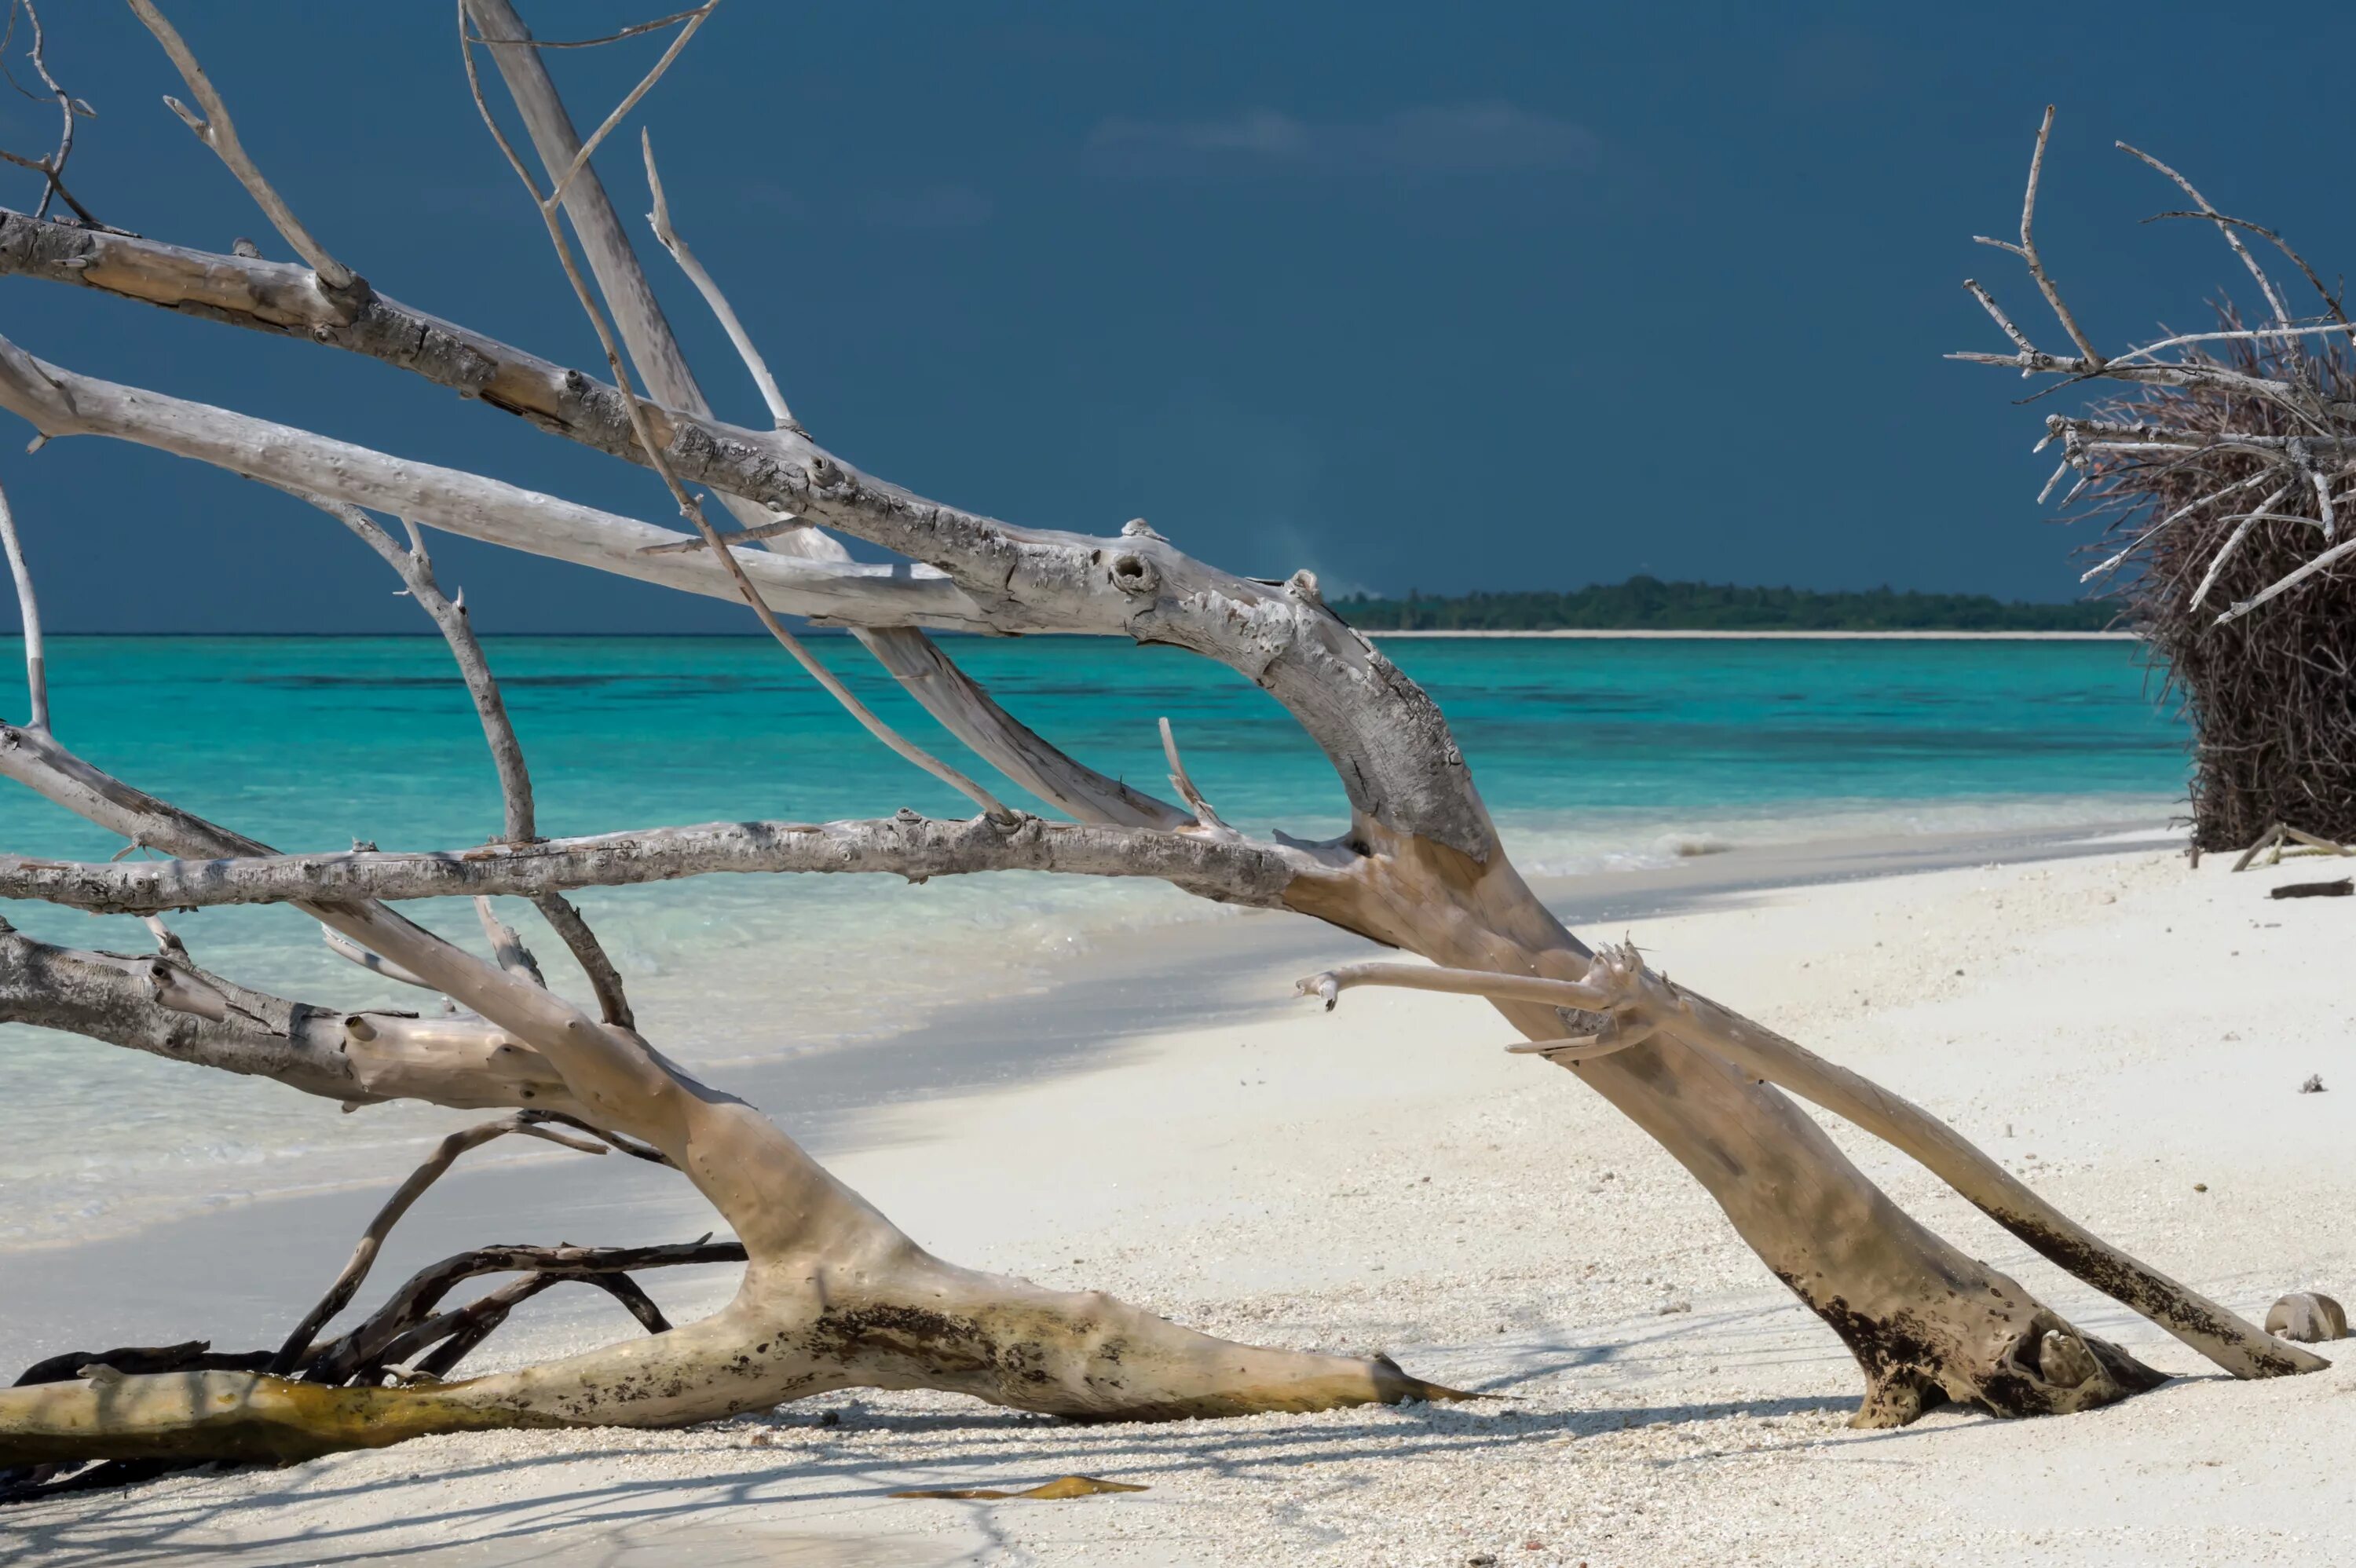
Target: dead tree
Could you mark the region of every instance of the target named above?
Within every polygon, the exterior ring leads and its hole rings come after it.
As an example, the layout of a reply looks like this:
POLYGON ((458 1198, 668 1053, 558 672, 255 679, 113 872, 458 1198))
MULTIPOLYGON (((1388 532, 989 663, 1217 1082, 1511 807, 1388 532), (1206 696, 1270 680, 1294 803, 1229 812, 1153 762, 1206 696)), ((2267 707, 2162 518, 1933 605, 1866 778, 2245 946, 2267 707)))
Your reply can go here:
MULTIPOLYGON (((2302 1372, 2324 1364, 2084 1232, 1931 1115, 1649 971, 1631 952, 1593 953, 1561 925, 1514 869, 1443 717, 1427 696, 1323 603, 1313 577, 1257 581, 1194 560, 1141 521, 1103 538, 1024 528, 912 494, 826 450, 799 424, 655 195, 658 235, 721 312, 772 411, 769 430, 718 420, 682 360, 587 155, 640 94, 581 140, 508 0, 464 0, 460 15, 515 98, 538 162, 507 148, 609 354, 602 379, 404 306, 324 251, 265 184, 191 54, 146 0, 130 0, 174 57, 201 107, 182 112, 269 214, 303 264, 209 253, 23 213, 0 217, 0 271, 376 360, 661 476, 690 532, 71 371, 0 339, 0 401, 39 433, 131 441, 286 488, 336 515, 397 569, 448 638, 489 735, 510 809, 504 842, 437 853, 280 853, 97 771, 52 733, 36 662, 32 722, 0 729, 0 773, 168 859, 89 865, 0 858, 0 895, 144 914, 240 902, 289 902, 319 921, 353 957, 451 997, 459 1014, 431 1019, 340 1011, 262 994, 199 968, 175 939, 137 956, 66 951, 13 933, 0 938, 0 1015, 359 1104, 402 1096, 518 1113, 474 1133, 584 1134, 677 1168, 732 1228, 746 1264, 735 1298, 713 1317, 520 1371, 440 1381, 534 1281, 619 1275, 682 1256, 570 1258, 552 1249, 436 1265, 345 1336, 318 1339, 408 1200, 396 1194, 327 1297, 259 1368, 126 1356, 0 1393, 0 1464, 300 1456, 477 1427, 691 1424, 847 1386, 939 1389, 1066 1417, 1152 1419, 1451 1397, 1386 1360, 1248 1348, 1199 1335, 1099 1294, 1059 1292, 957 1267, 922 1251, 752 1107, 683 1075, 638 1033, 604 956, 576 915, 558 927, 599 987, 601 1017, 548 990, 510 932, 492 931, 499 962, 479 960, 395 911, 402 900, 509 894, 561 910, 563 891, 728 870, 936 877, 1012 869, 1159 879, 1203 897, 1310 916, 1432 961, 1340 970, 1303 983, 1329 1003, 1356 984, 1420 985, 1490 999, 1543 1060, 1581 1077, 1688 1168, 1769 1267, 1849 1346, 1865 1377, 1860 1424, 1895 1425, 1948 1400, 2012 1416, 2086 1410, 2152 1386, 2160 1375, 2063 1318, 1897 1208, 1794 1102, 1804 1097, 1907 1150, 2029 1245, 2241 1377, 2302 1372), (369 514, 748 603, 790 651, 784 613, 850 628, 968 745, 1069 821, 1020 812, 864 716, 882 740, 975 800, 971 819, 718 824, 572 839, 535 837, 527 774, 486 663, 412 532, 404 547, 369 514), (1333 841, 1255 840, 1218 819, 1168 745, 1175 805, 1110 781, 1029 731, 952 666, 924 628, 1095 634, 1179 647, 1244 672, 1320 745, 1347 793, 1352 825, 1333 841), (459 1281, 502 1269, 519 1280, 467 1307, 438 1307, 459 1281), (849 561, 831 533, 862 539, 904 559, 890 570, 849 561), (717 530, 690 487, 719 495, 740 528, 717 530)), ((710 12, 687 15, 658 72, 710 12)))
POLYGON ((2013 353, 1969 352, 1951 357, 2052 379, 2029 400, 2092 383, 2111 391, 2077 414, 2050 413, 2038 450, 2058 443, 2062 459, 2040 501, 2069 479, 2062 513, 2103 525, 2102 557, 2083 580, 2104 582, 2184 703, 2195 729, 2192 827, 2200 849, 2241 849, 2281 824, 2331 840, 2356 840, 2356 539, 2343 535, 2356 491, 2356 343, 2341 298, 2275 230, 2218 210, 2176 169, 2122 142, 2117 146, 2171 182, 2191 206, 2156 216, 2213 225, 2256 287, 2265 309, 2254 326, 2228 302, 2218 306, 2219 325, 2105 355, 2082 327, 2038 251, 2033 226, 2053 111, 2048 109, 2033 149, 2018 241, 1978 239, 2019 258, 2075 352, 2043 351, 1977 281, 1964 283, 2014 346, 2013 353), (2313 313, 2297 313, 2252 247, 2279 251, 2318 299, 2313 313))

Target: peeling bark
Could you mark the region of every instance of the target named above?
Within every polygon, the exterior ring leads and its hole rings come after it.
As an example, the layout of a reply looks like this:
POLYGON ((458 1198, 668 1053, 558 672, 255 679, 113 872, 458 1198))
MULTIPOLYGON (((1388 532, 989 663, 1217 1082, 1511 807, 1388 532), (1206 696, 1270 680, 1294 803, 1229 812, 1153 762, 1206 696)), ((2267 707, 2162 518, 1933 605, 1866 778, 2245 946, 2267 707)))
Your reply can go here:
POLYGON ((187 977, 227 1002, 215 1018, 166 1006, 159 995, 155 971, 180 967, 163 955, 128 955, 70 950, 39 942, 0 922, 0 1020, 70 1032, 163 1057, 244 1075, 268 1078, 307 1093, 350 1101, 374 1100, 343 1051, 345 1014, 261 993, 188 965, 187 977))
POLYGON ((1001 826, 982 816, 958 822, 910 815, 903 818, 829 823, 728 822, 430 852, 375 851, 94 864, 0 856, 0 897, 33 899, 98 912, 154 912, 224 905, 349 898, 396 900, 503 893, 531 897, 584 888, 626 886, 722 873, 892 874, 914 880, 1007 869, 1158 880, 1221 901, 1283 909, 1286 891, 1299 877, 1323 875, 1322 865, 1301 852, 1229 838, 1026 818, 1001 826))

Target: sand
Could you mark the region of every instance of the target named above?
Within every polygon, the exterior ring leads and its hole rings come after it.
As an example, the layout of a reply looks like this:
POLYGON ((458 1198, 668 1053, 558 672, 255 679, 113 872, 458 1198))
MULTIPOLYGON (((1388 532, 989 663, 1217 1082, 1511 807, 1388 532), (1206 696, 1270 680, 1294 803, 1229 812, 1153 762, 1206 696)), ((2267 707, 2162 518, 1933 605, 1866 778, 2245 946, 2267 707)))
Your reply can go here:
MULTIPOLYGON (((1417 994, 1352 993, 1334 1015, 1279 1002, 1293 967, 1236 958, 1227 983, 1271 998, 1237 1019, 1133 1038, 1093 1068, 926 1099, 862 1118, 832 1163, 919 1239, 962 1262, 1119 1292, 1210 1330, 1276 1343, 1390 1351, 1413 1371, 1498 1395, 1487 1403, 1151 1426, 1072 1427, 937 1396, 835 1396, 687 1433, 518 1434, 439 1438, 277 1470, 194 1476, 0 1513, 0 1556, 26 1563, 2258 1563, 2342 1561, 2356 1507, 2356 1358, 2309 1377, 2240 1385, 2031 1256, 1909 1164, 1836 1131, 1902 1203, 2085 1326, 2183 1378, 2110 1411, 2017 1424, 1944 1411, 1898 1433, 1847 1429, 1860 1380, 1836 1340, 1780 1289, 1675 1164, 1564 1072, 1502 1052, 1509 1032, 1477 1002, 1417 994), (1078 1471, 1149 1488, 1060 1503, 898 1500, 905 1487, 1025 1486, 1078 1471)), ((2314 861, 2244 873, 2146 852, 1733 894, 1626 927, 1668 971, 1933 1107, 2111 1239, 2250 1313, 2297 1287, 2356 1297, 2356 1025, 2345 1002, 2356 901, 2269 901, 2268 885, 2318 876, 2314 861)), ((548 1314, 500 1346, 519 1357, 615 1334, 610 1315, 551 1295, 548 1314)), ((675 1306, 725 1290, 709 1279, 663 1283, 675 1306)), ((264 1204, 219 1222, 284 1236, 264 1204)))

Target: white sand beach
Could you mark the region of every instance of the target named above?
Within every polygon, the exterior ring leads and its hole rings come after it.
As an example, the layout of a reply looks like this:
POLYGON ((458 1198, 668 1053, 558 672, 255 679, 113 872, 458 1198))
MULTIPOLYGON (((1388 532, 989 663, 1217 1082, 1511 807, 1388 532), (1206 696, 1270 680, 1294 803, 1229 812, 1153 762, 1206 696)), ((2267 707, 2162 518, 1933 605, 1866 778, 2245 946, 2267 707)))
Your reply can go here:
MULTIPOLYGON (((1501 1051, 1512 1031, 1472 999, 1356 991, 1332 1016, 1284 997, 1301 955, 1246 930, 1220 950, 1221 986, 1262 999, 1211 1024, 1136 1035, 1079 1067, 865 1114, 830 1149, 834 1167, 922 1242, 958 1260, 1066 1285, 1099 1285, 1215 1332, 1269 1342, 1389 1351, 1412 1371, 1494 1396, 1480 1403, 1160 1425, 1074 1426, 938 1396, 838 1395, 693 1431, 451 1435, 284 1468, 192 1475, 0 1513, 0 1555, 19 1563, 1045 1564, 2314 1563, 2343 1560, 2356 1504, 2356 1360, 2304 1378, 2239 1384, 2039 1260, 1903 1159, 1837 1126, 1834 1133, 1912 1212, 2180 1381, 2100 1413, 2008 1423, 1946 1409, 1899 1432, 1847 1428, 1861 1380, 1838 1342, 1766 1274, 1688 1177, 1567 1072, 1501 1051), (906 1487, 1021 1488, 1076 1471, 1148 1488, 1065 1502, 894 1500, 906 1487)), ((1657 965, 1934 1109, 2106 1237, 2251 1315, 2298 1287, 2356 1297, 2356 1020, 2346 1003, 2356 900, 2269 901, 2268 885, 2325 874, 2315 860, 2231 875, 2224 861, 2139 851, 1726 894, 1625 926, 1657 965)), ((75 1329, 258 1336, 331 1274, 370 1194, 230 1211, 166 1237, 6 1256, 13 1358, 75 1329), (103 1278, 115 1287, 78 1322, 59 1296, 103 1278)), ((689 1236, 709 1226, 675 1183, 560 1156, 451 1182, 422 1206, 402 1260, 473 1240, 614 1240, 689 1236)), ((494 1363, 617 1335, 627 1325, 603 1296, 553 1294, 490 1346, 494 1363)), ((728 1289, 715 1277, 648 1281, 682 1310, 728 1289)), ((752 1097, 779 1108, 790 1072, 766 1076, 752 1097)))

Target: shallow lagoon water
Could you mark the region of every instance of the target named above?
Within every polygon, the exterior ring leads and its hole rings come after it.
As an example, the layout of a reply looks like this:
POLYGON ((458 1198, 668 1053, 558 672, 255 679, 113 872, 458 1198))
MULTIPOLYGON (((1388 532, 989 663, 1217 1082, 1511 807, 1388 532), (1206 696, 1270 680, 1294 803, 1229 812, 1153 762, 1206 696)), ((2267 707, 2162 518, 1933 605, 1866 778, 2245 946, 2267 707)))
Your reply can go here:
MULTIPOLYGON (((2157 706, 2131 643, 1415 639, 1386 648, 1445 709, 1518 865, 1536 877, 1623 869, 1716 848, 1818 838, 2164 821, 2182 794, 2182 727, 2157 706)), ((440 642, 427 638, 61 638, 50 641, 52 703, 60 737, 117 776, 284 849, 465 847, 499 832, 500 802, 477 727, 440 642)), ((677 1058, 705 1068, 888 1040, 951 1000, 1053 986, 1062 964, 1162 924, 1238 918, 1165 888, 1012 876, 910 887, 887 879, 727 877, 580 895, 629 979, 643 1027, 677 1058)), ((531 763, 544 835, 722 819, 965 813, 965 803, 867 739, 767 643, 750 638, 492 638, 489 650, 531 763)), ((13 1028, 0 1057, 0 1247, 123 1227, 184 1207, 379 1175, 442 1115, 402 1106, 352 1116, 268 1086, 13 1028)), ((1101 769, 1164 791, 1155 720, 1171 718, 1195 780, 1230 822, 1320 837, 1345 824, 1340 785, 1299 728, 1242 677, 1183 654, 1089 639, 958 639, 958 659, 1031 726, 1101 769)), ((286 910, 217 910, 174 920, 199 962, 250 983, 337 1006, 432 1006, 331 957, 308 923, 286 910)), ((0 793, 0 846, 15 853, 105 859, 122 842, 9 785, 0 793)), ((922 743, 962 763, 961 752, 845 637, 814 642, 870 702, 922 743)), ((148 944, 137 922, 7 903, 8 920, 48 939, 137 952, 148 944)), ((562 950, 522 905, 510 910, 562 987, 580 991, 562 950)), ((471 910, 446 901, 412 909, 455 937, 479 945, 471 910)))

